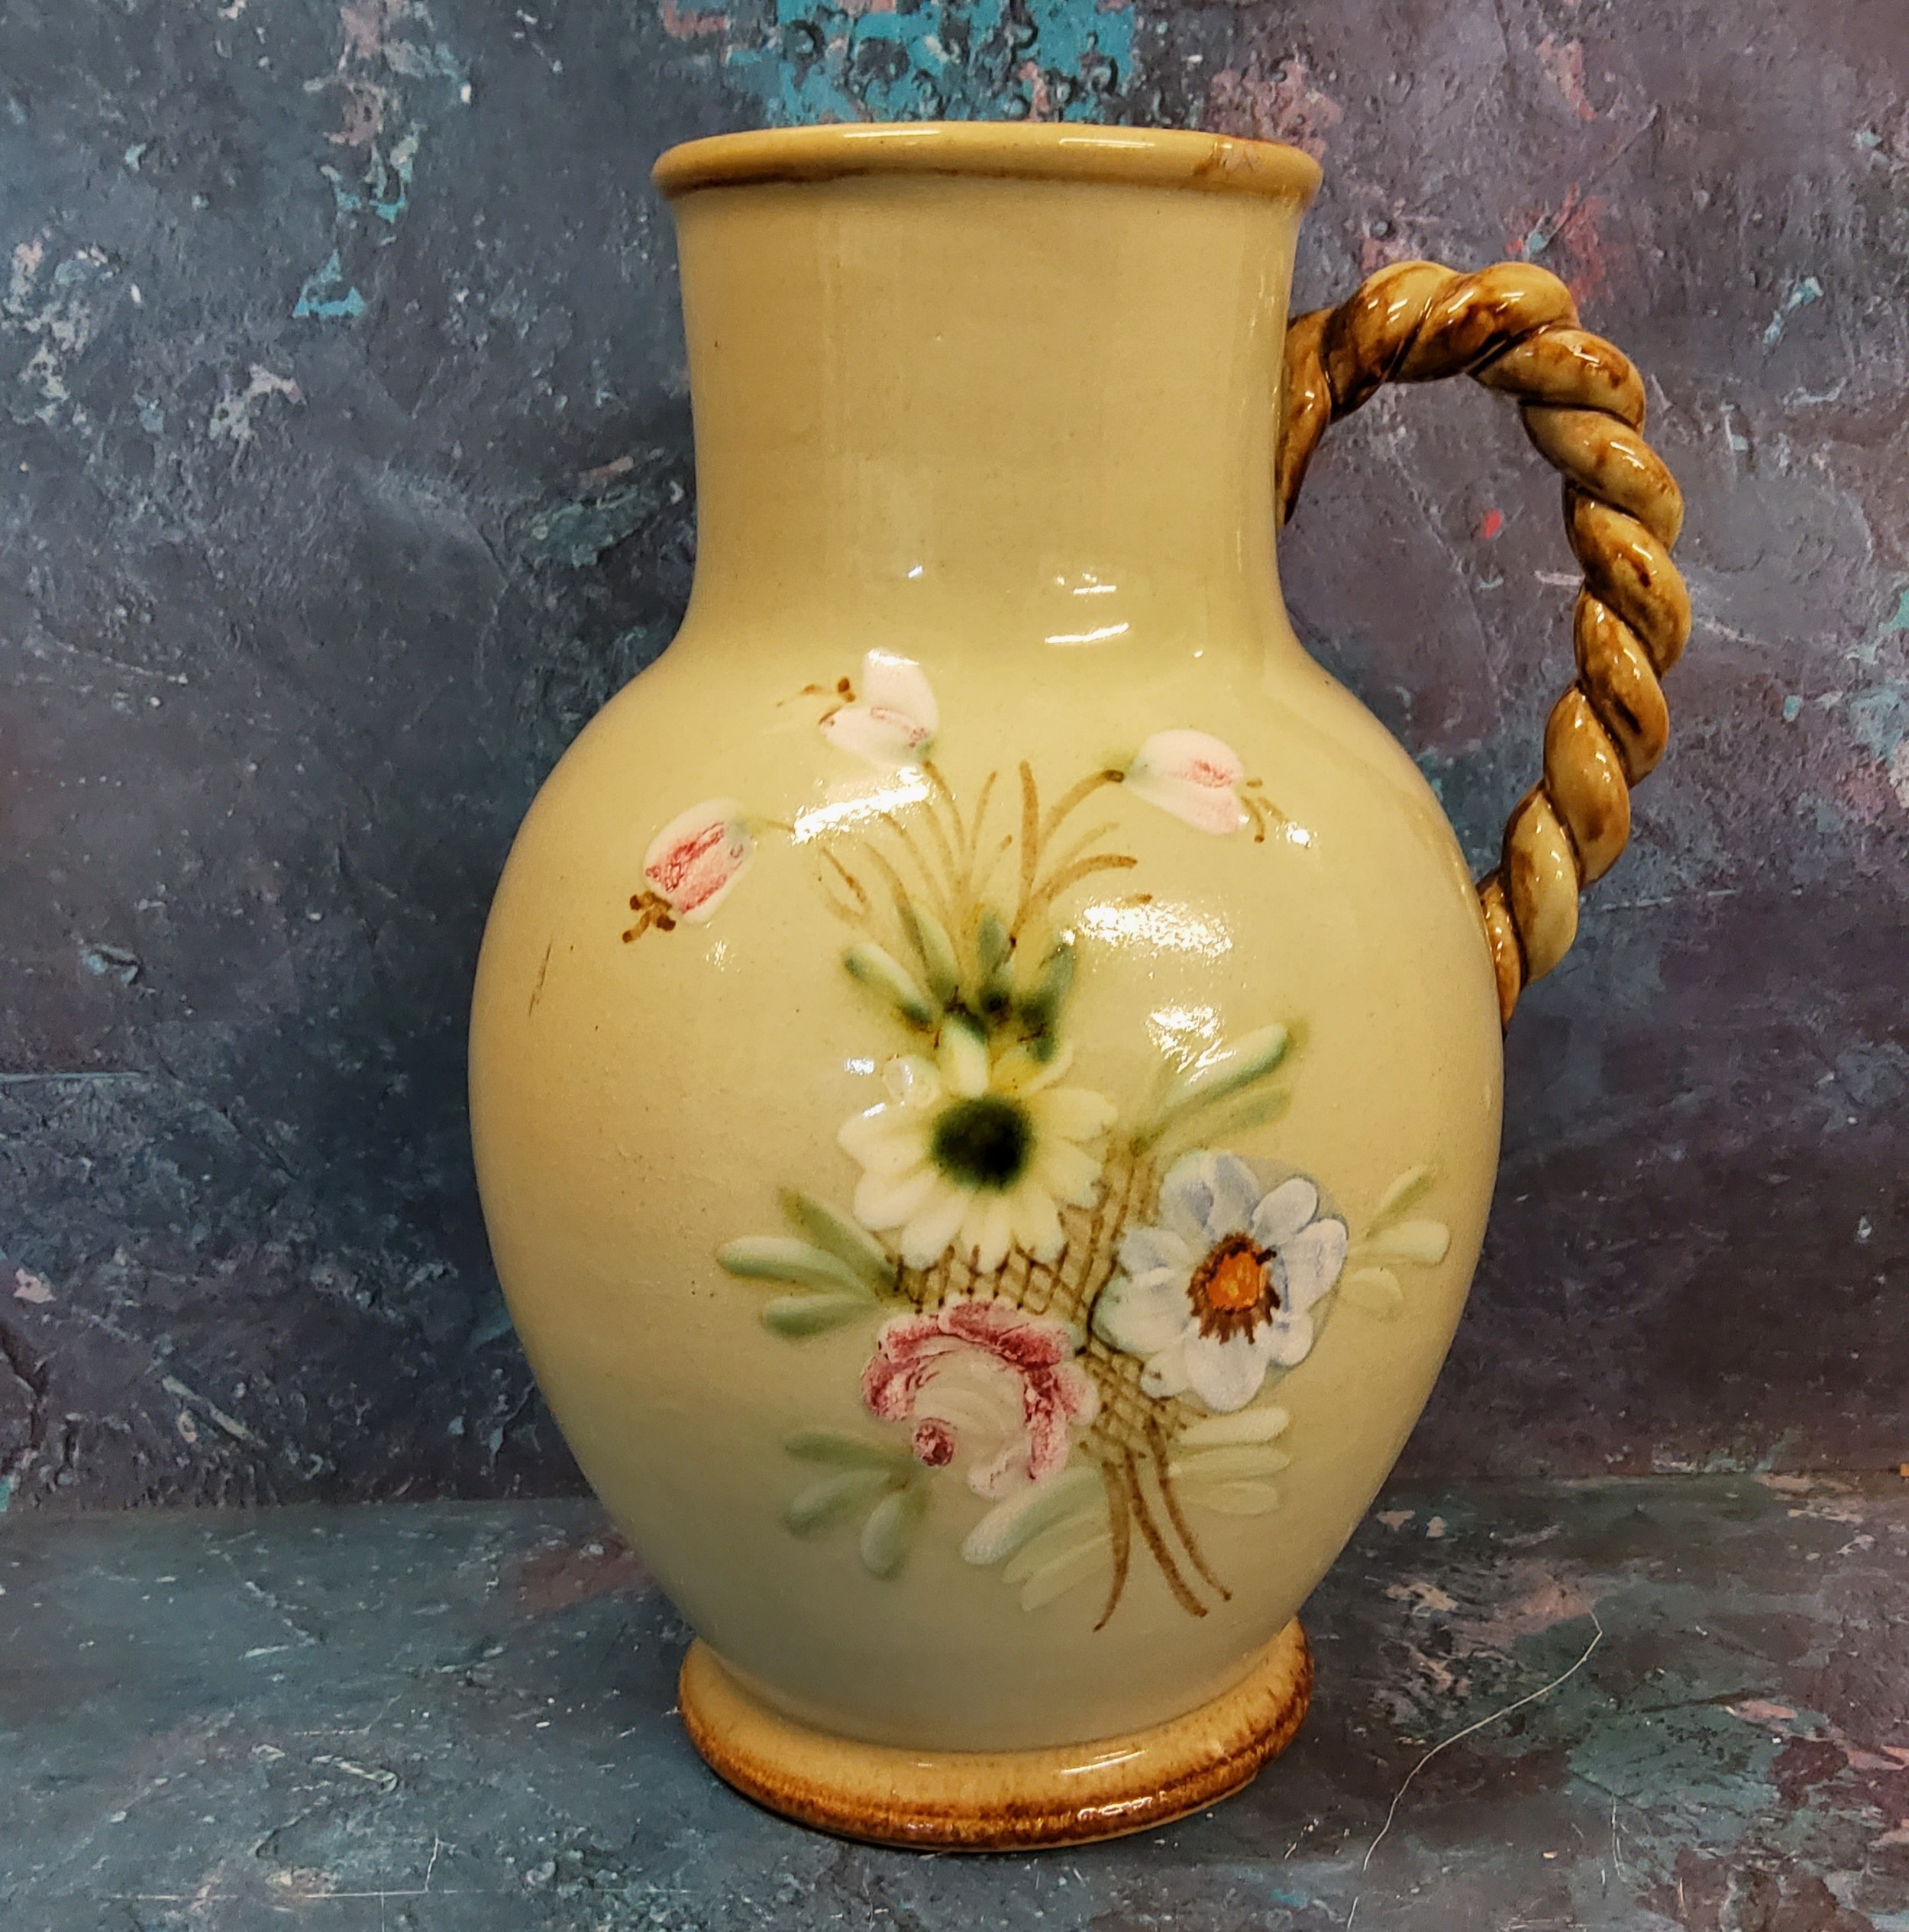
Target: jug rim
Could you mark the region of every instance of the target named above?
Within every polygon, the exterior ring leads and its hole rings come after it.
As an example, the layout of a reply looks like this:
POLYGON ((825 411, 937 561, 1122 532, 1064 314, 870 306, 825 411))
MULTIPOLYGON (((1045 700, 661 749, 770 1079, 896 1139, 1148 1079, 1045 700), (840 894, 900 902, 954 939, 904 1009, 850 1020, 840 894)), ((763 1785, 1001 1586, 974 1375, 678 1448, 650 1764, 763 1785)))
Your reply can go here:
POLYGON ((705 188, 825 182, 858 176, 925 175, 1115 184, 1246 193, 1306 205, 1322 179, 1320 164, 1302 149, 1290 145, 1199 131, 1069 123, 932 122, 836 124, 733 133, 696 139, 667 149, 652 167, 652 180, 670 199, 705 188))

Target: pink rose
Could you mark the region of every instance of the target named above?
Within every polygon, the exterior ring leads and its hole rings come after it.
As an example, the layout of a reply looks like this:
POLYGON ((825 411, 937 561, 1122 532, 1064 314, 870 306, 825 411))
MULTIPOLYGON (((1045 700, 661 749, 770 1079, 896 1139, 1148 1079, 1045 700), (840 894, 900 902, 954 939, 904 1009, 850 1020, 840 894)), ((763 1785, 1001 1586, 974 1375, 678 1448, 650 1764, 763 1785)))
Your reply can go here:
POLYGON ((945 1466, 963 1452, 969 1487, 984 1497, 998 1499, 1045 1481, 1065 1467, 1070 1452, 1069 1425, 1091 1423, 1099 1405, 1095 1386, 1074 1359, 1078 1349, 1074 1333, 1061 1322, 1029 1315, 1000 1299, 958 1299, 926 1313, 897 1316, 883 1325, 863 1377, 863 1397, 871 1413, 887 1420, 915 1422, 912 1442, 917 1457, 931 1466, 945 1466))

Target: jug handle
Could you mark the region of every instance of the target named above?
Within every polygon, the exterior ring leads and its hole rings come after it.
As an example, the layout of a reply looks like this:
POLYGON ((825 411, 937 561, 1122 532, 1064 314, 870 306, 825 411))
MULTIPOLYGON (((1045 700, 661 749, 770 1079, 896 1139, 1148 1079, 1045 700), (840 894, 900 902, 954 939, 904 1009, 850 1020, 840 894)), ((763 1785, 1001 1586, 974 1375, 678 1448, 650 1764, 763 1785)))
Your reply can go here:
POLYGON ((1361 405, 1386 381, 1416 382, 1463 374, 1517 399, 1529 440, 1564 478, 1564 515, 1569 543, 1584 576, 1572 623, 1578 675, 1549 715, 1541 780, 1517 805, 1507 822, 1500 862, 1478 885, 1496 974, 1501 1021, 1507 1025, 1523 987, 1555 967, 1575 937, 1579 893, 1615 863, 1630 835, 1630 789, 1655 767, 1666 747, 1668 716, 1659 677, 1678 659, 1690 634, 1689 596, 1668 555, 1683 519, 1681 494, 1665 464, 1644 441, 1645 392, 1636 367, 1612 344, 1579 328, 1574 299, 1556 276, 1527 263, 1507 262, 1468 275, 1430 262, 1403 262, 1377 272, 1343 303, 1296 318, 1288 331, 1274 479, 1281 522, 1290 517, 1310 457, 1328 425, 1361 405))

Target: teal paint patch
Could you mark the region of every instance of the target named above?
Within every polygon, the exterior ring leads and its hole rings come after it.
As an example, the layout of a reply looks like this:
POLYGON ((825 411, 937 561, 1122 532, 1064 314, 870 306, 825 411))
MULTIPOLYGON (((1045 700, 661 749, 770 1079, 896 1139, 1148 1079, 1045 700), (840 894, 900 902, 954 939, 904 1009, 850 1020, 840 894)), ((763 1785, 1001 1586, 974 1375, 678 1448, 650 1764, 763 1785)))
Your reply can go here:
POLYGON ((364 170, 365 192, 357 192, 337 168, 327 165, 319 170, 333 189, 335 220, 341 221, 367 210, 392 225, 409 206, 409 192, 419 145, 418 133, 414 128, 392 148, 388 157, 373 147, 364 170))
MULTIPOLYGON (((1107 121, 1123 120, 1134 54, 1134 20, 1130 4, 1102 8, 1089 0, 943 0, 909 11, 852 11, 823 0, 777 0, 773 15, 748 39, 730 38, 722 51, 725 72, 761 101, 770 121, 789 125, 857 121, 992 118, 1107 121)), ((677 13, 674 31, 685 38, 728 27, 726 15, 677 13)))
POLYGON ((350 187, 341 173, 336 168, 328 165, 321 168, 320 173, 331 186, 334 199, 334 215, 340 219, 363 210, 364 199, 350 187))
POLYGON ((409 192, 418 145, 418 134, 414 128, 394 147, 387 159, 374 150, 367 170, 370 181, 370 204, 374 215, 392 225, 409 205, 409 192))
POLYGON ((10 1506, 13 1488, 12 1478, 9 1476, 0 1476, 0 1514, 5 1514, 10 1506))
POLYGON ((362 314, 367 305, 356 286, 345 287, 339 250, 334 247, 327 261, 305 280, 292 312, 295 318, 350 318, 362 314), (331 292, 342 289, 342 294, 331 292))
POLYGON ((472 92, 462 65, 446 44, 435 38, 429 12, 421 0, 383 0, 382 10, 344 16, 345 47, 335 76, 324 84, 338 88, 343 124, 328 138, 332 147, 363 157, 352 174, 328 162, 319 169, 333 195, 333 250, 329 260, 305 280, 292 312, 295 317, 352 320, 368 306, 342 264, 347 254, 366 267, 380 237, 378 225, 392 228, 410 206, 409 193, 428 118, 417 108, 415 82, 451 86, 457 101, 468 103, 472 92))
POLYGON ((1846 706, 1851 726, 1859 741, 1878 760, 1888 761, 1909 732, 1909 687, 1888 682, 1850 696, 1846 706))
POLYGON ((1781 1807, 1772 1767, 1785 1741, 1694 1689, 1692 1701, 1621 1707, 1610 1711, 1568 1754, 1572 1776, 1636 1811, 1652 1804, 1655 1812, 1649 1832, 1634 1826, 1628 1832, 1627 1855, 1661 1879, 1673 1872, 1677 1850, 1685 1845, 1729 1847, 1740 1843, 1756 1823, 1781 1807))
POLYGON ((130 987, 139 980, 142 964, 137 955, 122 947, 97 943, 82 945, 79 955, 83 968, 95 977, 113 978, 122 985, 130 987))
POLYGON ((558 563, 575 569, 593 565, 602 552, 625 540, 653 515, 659 506, 659 493, 652 485, 641 484, 606 495, 594 501, 565 504, 536 515, 528 527, 528 554, 539 561, 558 563))
POLYGON ((1825 292, 1816 276, 1808 274, 1792 285, 1784 302, 1765 330, 1762 340, 1766 349, 1772 347, 1782 338, 1789 318, 1799 309, 1822 301, 1825 292))
POLYGON ((1890 675, 1884 664, 1885 649, 1892 660, 1898 655, 1901 647, 1893 641, 1909 633, 1909 585, 1896 588, 1894 609, 1881 623, 1875 634, 1846 651, 1846 659, 1878 677, 1875 681, 1844 693, 1828 693, 1816 701, 1827 709, 1840 703, 1846 713, 1852 733, 1859 744, 1879 762, 1889 766, 1909 736, 1909 678, 1890 675))
POLYGON ((1782 718, 1786 723, 1794 723, 1800 716, 1803 707, 1803 700, 1800 696, 1792 695, 1785 698, 1782 706, 1782 718))

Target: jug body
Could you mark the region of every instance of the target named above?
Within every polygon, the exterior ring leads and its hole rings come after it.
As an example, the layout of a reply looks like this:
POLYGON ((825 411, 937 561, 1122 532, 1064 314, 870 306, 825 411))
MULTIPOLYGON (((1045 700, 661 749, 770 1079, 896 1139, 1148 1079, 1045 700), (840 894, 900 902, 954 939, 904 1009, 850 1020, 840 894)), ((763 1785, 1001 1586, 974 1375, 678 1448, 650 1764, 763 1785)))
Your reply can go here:
POLYGON ((481 980, 474 1076, 480 1168, 496 1261, 536 1374, 587 1477, 693 1627, 780 1708, 845 1736, 961 1750, 1055 1745, 1158 1722, 1223 1687, 1300 1607, 1395 1461, 1445 1355, 1481 1240, 1498 1145, 1500 1033, 1472 885, 1420 774, 1377 724, 1323 677, 1277 683, 1189 663, 1162 689, 1074 664, 1003 693, 990 674, 933 664, 936 774, 852 780, 800 693, 861 663, 758 648, 722 664, 659 664, 589 728, 534 809, 500 891, 481 980), (1264 784, 1265 842, 1245 809, 1187 780, 1187 809, 1238 816, 1223 835, 1154 802, 1148 775, 1100 785, 1036 848, 1035 890, 1097 856, 1124 861, 1059 892, 1006 955, 1007 1028, 967 1023, 998 961, 979 935, 1013 926, 1022 890, 1024 764, 1037 829, 1071 790, 1171 731, 1209 735, 1264 784), (689 806, 672 842, 691 877, 715 842, 714 895, 641 931, 644 851, 689 806), (961 930, 961 874, 974 846, 1001 849, 961 930))
POLYGON ((1272 441, 1294 229, 1313 179, 1303 156, 1197 137, 996 130, 989 166, 958 144, 931 167, 894 147, 835 172, 777 160, 777 136, 698 144, 674 173, 698 450, 696 588, 679 641, 591 723, 549 779, 512 851, 486 938, 473 1021, 473 1106, 480 1176, 498 1269, 538 1379, 587 1477, 690 1622, 750 1698, 823 1736, 919 1752, 1039 1752, 1159 1727, 1227 1694, 1291 1620, 1393 1465, 1445 1356, 1481 1242, 1499 1143, 1500 1012, 1477 894, 1436 800, 1407 754, 1300 649, 1279 600, 1273 548, 1272 441))

